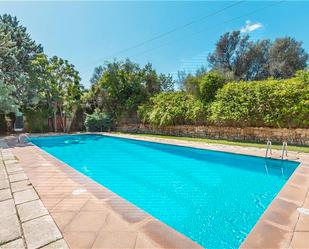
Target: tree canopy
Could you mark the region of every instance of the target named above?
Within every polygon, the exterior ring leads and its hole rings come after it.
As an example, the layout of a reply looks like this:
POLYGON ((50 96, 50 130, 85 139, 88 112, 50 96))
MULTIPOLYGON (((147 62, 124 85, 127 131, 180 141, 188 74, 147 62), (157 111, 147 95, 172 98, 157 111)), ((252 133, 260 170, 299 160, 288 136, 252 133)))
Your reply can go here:
POLYGON ((228 32, 222 35, 216 44, 215 51, 208 56, 208 61, 210 65, 211 69, 217 70, 231 78, 235 80, 261 80, 269 77, 280 78, 288 78, 295 75, 296 71, 304 69, 307 65, 308 55, 302 47, 302 43, 290 37, 278 38, 273 42, 269 40, 259 40, 255 42, 250 40, 248 35, 243 35, 238 31, 234 31, 232 32, 228 32))
POLYGON ((16 98, 20 105, 24 106, 31 101, 34 94, 28 82, 29 78, 29 72, 31 68, 31 62, 37 55, 43 51, 41 45, 36 44, 34 40, 32 40, 25 27, 19 24, 18 18, 6 15, 0 15, 0 78, 5 84, 14 86, 14 92, 12 93, 16 98))
POLYGON ((169 75, 159 74, 155 71, 150 63, 147 64, 142 68, 137 64, 128 59, 124 61, 120 61, 108 62, 101 66, 95 69, 92 79, 93 84, 87 94, 85 101, 90 103, 94 108, 98 108, 109 113, 112 119, 116 122, 124 118, 136 118, 136 112, 139 105, 147 101, 150 97, 163 91, 172 91, 174 84, 173 78, 169 75))

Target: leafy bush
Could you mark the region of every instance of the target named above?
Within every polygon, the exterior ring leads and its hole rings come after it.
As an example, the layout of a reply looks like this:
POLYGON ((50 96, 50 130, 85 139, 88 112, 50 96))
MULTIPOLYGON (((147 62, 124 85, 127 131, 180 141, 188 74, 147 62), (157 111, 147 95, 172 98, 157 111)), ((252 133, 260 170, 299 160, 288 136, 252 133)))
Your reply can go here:
POLYGON ((222 88, 225 83, 225 80, 219 73, 215 72, 210 72, 201 76, 199 82, 199 98, 204 102, 209 102, 213 101, 214 98, 218 89, 222 88))
POLYGON ((238 83, 234 82, 226 84, 222 89, 218 91, 215 101, 211 104, 211 115, 210 119, 216 124, 239 126, 257 126, 280 127, 309 127, 309 84, 299 77, 296 77, 288 80, 275 80, 271 79, 263 81, 243 82, 238 83))
POLYGON ((25 126, 28 132, 38 132, 42 133, 44 132, 48 132, 48 111, 44 110, 37 110, 27 109, 29 110, 25 110, 24 115, 25 113, 25 126))
POLYGON ((91 114, 86 114, 86 116, 85 123, 84 123, 87 130, 88 131, 94 132, 99 131, 107 131, 110 129, 111 125, 111 120, 109 116, 104 112, 99 112, 101 111, 97 109, 91 114))
POLYGON ((183 92, 172 92, 168 93, 161 93, 155 96, 150 99, 150 103, 142 105, 138 108, 138 113, 143 122, 158 126, 178 125, 183 124, 195 124, 200 122, 204 120, 205 116, 205 109, 201 101, 195 99, 193 95, 187 94, 183 92))

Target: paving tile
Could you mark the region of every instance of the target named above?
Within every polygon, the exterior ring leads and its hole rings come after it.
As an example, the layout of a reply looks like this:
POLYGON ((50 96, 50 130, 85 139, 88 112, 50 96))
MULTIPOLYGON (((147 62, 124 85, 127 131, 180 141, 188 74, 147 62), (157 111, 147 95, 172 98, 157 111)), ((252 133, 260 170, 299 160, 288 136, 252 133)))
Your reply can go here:
POLYGON ((32 185, 29 180, 22 180, 24 181, 20 181, 11 183, 11 189, 13 193, 15 192, 24 190, 32 188, 32 185))
POLYGON ((62 239, 60 240, 59 240, 41 248, 42 249, 69 249, 69 248, 66 242, 64 242, 66 241, 62 239))
POLYGON ((249 235, 244 242, 240 247, 241 248, 253 249, 254 248, 288 248, 288 244, 289 245, 293 235, 293 234, 294 233, 285 231, 277 227, 267 223, 264 221, 259 221, 255 226, 249 235))
POLYGON ((309 215, 300 214, 299 219, 296 226, 295 231, 305 231, 309 232, 309 215))
POLYGON ((119 197, 114 198, 106 201, 107 206, 108 206, 118 214, 125 220, 130 223, 137 223, 149 217, 149 215, 142 210, 123 199, 119 197))
POLYGON ((102 231, 98 236, 95 241, 92 248, 95 249, 110 248, 114 248, 114 249, 118 248, 120 249, 124 248, 128 249, 130 248, 134 248, 137 236, 137 232, 112 232, 102 231))
POLYGON ((11 165, 7 165, 6 167, 8 174, 13 174, 19 172, 23 172, 23 168, 18 164, 13 164, 11 165))
POLYGON ((5 155, 4 158, 5 163, 8 167, 8 165, 13 164, 17 164, 19 161, 15 159, 14 155, 12 153, 8 155, 7 158, 9 159, 5 159, 5 155))
POLYGON ((35 249, 43 246, 62 238, 62 236, 60 232, 54 222, 51 216, 47 215, 39 218, 28 221, 22 224, 23 229, 26 242, 28 249, 35 249))
POLYGON ((92 199, 88 200, 82 208, 81 210, 84 211, 102 211, 106 210, 107 206, 106 208, 105 202, 104 200, 96 199, 92 199))
POLYGON ((70 249, 88 249, 92 248, 92 246, 97 236, 95 232, 65 232, 63 233, 65 241, 67 242, 70 249))
POLYGON ((262 219, 267 220, 270 222, 279 226, 283 229, 287 231, 293 232, 299 216, 299 212, 297 210, 298 206, 294 203, 283 200, 276 198, 272 203, 272 204, 263 215, 262 219))
POLYGON ((2 219, 2 217, 5 217, 13 215, 16 213, 15 205, 13 199, 8 199, 10 200, 2 201, 0 203, 0 219, 2 219))
POLYGON ((93 212, 79 212, 65 228, 65 231, 82 232, 98 232, 102 226, 105 222, 107 215, 107 213, 103 212, 97 212, 91 211, 93 212))
POLYGON ((0 228, 0 244, 2 244, 18 238, 21 236, 21 231, 19 222, 16 214, 13 215, 1 217, 0 228))
POLYGON ((0 190, 0 201, 5 201, 3 200, 11 199, 12 197, 10 189, 4 189, 0 190))
POLYGON ((101 231, 117 232, 120 231, 134 231, 133 227, 128 225, 130 224, 128 223, 121 218, 114 214, 111 213, 107 215, 107 216, 104 223, 101 228, 101 231))
POLYGON ((66 226, 72 221, 73 217, 77 215, 78 211, 75 212, 71 211, 66 211, 64 212, 51 212, 51 215, 59 228, 59 229, 63 231, 66 226))
POLYGON ((156 220, 153 220, 148 222, 144 225, 141 227, 140 231, 144 233, 147 237, 155 242, 165 248, 175 248, 184 249, 191 248, 189 249, 203 248, 188 238, 182 235, 176 231, 160 222, 156 220))
POLYGON ((29 189, 13 193, 15 202, 16 205, 27 202, 35 200, 39 198, 37 194, 33 188, 29 189))
POLYGON ((46 209, 43 204, 40 200, 36 200, 34 201, 28 202, 18 205, 17 208, 19 215, 20 218, 22 222, 29 220, 45 215, 49 214, 48 213, 47 209, 46 209))
POLYGON ((2 189, 9 188, 9 183, 7 179, 1 179, 0 182, 0 191, 2 189))
MULTIPOLYGON (((63 198, 48 198, 41 196, 40 196, 42 201, 44 205, 48 210, 52 210, 59 202, 63 200, 63 198)), ((39 191, 38 191, 39 193, 41 192, 39 191)))
POLYGON ((79 211, 85 204, 88 200, 86 199, 80 199, 70 198, 66 198, 59 202, 52 210, 65 211, 79 211))
POLYGON ((161 248, 163 247, 159 245, 154 243, 154 242, 148 239, 144 236, 142 235, 144 234, 139 233, 137 236, 136 242, 135 245, 135 249, 139 249, 156 248, 161 248))
POLYGON ((0 246, 0 249, 25 249, 25 247, 24 243, 22 239, 19 239, 15 240, 0 246))
POLYGON ((308 249, 309 247, 309 232, 295 232, 290 245, 290 248, 295 249, 301 249, 299 248, 308 249))
POLYGON ((12 174, 9 176, 10 182, 15 182, 19 181, 26 180, 28 179, 27 175, 23 172, 21 173, 12 174))
POLYGON ((9 178, 8 177, 6 172, 4 168, 0 168, 0 180, 5 179, 9 178))
POLYGON ((281 191, 280 192, 277 197, 281 198, 288 201, 293 202, 299 207, 303 205, 303 203, 306 198, 307 191, 305 189, 291 185, 285 185, 283 190, 281 191))

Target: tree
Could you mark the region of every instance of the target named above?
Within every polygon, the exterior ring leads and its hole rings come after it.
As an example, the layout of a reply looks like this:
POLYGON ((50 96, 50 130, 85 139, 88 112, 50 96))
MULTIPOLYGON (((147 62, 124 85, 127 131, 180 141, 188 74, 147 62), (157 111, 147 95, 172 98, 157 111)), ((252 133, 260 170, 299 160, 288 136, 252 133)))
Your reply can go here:
POLYGON ((34 108, 42 107, 48 110, 50 116, 54 115, 54 129, 56 129, 56 114, 60 115, 62 128, 64 132, 68 132, 81 98, 82 92, 82 87, 80 84, 80 78, 77 71, 75 70, 74 66, 67 61, 55 56, 49 59, 46 55, 40 53, 32 62, 31 81, 32 85, 36 87, 37 100, 34 108))
POLYGON ((261 80, 266 79, 271 76, 270 75, 269 68, 270 64, 269 59, 269 51, 271 47, 271 41, 269 40, 261 40, 259 41, 250 43, 249 48, 244 57, 244 65, 246 65, 246 71, 243 78, 245 80, 261 80))
POLYGON ((99 108, 103 111, 107 112, 115 123, 125 120, 136 121, 137 115, 137 109, 140 104, 147 102, 150 97, 163 91, 172 91, 173 89, 174 81, 170 75, 160 74, 157 73, 150 63, 147 64, 142 68, 137 64, 128 59, 123 61, 106 62, 104 66, 101 67, 100 74, 100 79, 98 76, 98 71, 95 71, 93 78, 99 79, 90 88, 85 99, 86 103, 90 103, 87 108, 94 110, 95 108, 99 108))
POLYGON ((288 78, 294 76, 297 70, 303 70, 306 66, 308 55, 302 47, 302 43, 295 40, 289 37, 276 39, 274 43, 269 40, 250 41, 248 35, 241 35, 240 31, 233 31, 232 33, 228 32, 221 36, 216 45, 215 51, 208 56, 208 61, 210 65, 211 69, 221 72, 226 78, 238 81, 241 80, 261 80, 266 79, 271 76, 275 78, 288 78))
POLYGON ((240 31, 233 31, 232 33, 228 32, 222 35, 216 45, 215 51, 208 56, 208 61, 212 69, 219 71, 224 74, 233 72, 235 79, 239 79, 243 78, 245 73, 247 69, 246 60, 246 56, 245 55, 249 48, 249 36, 247 35, 241 36, 240 31))
POLYGON ((37 54, 41 53, 43 49, 42 49, 41 45, 38 45, 32 40, 25 27, 21 26, 17 18, 6 14, 4 15, 0 15, 0 78, 4 84, 14 86, 14 90, 12 93, 16 98, 21 106, 26 106, 30 102, 31 102, 34 95, 33 90, 28 83, 29 77, 29 73, 31 65, 31 61, 35 58, 37 54))
POLYGON ((99 66, 95 68, 92 76, 90 80, 91 85, 93 85, 97 83, 98 83, 98 82, 101 78, 104 71, 104 68, 101 66, 99 66))
POLYGON ((270 49, 269 55, 270 67, 270 73, 272 77, 279 78, 288 78, 294 76, 296 71, 304 69, 307 65, 308 55, 302 47, 302 43, 297 41, 289 36, 284 38, 277 38, 273 44, 270 49))
POLYGON ((205 74, 200 77, 199 84, 199 97, 204 103, 208 103, 214 100, 216 94, 218 90, 218 89, 222 88, 226 81, 220 74, 214 71, 205 74))
POLYGON ((183 85, 183 90, 184 90, 188 93, 197 96, 199 95, 199 90, 200 76, 194 76, 190 74, 188 74, 184 81, 183 85))
POLYGON ((170 74, 162 74, 162 73, 159 75, 159 79, 158 79, 160 83, 160 91, 163 92, 170 92, 174 91, 174 88, 175 82, 173 78, 170 74))
POLYGON ((16 98, 13 97, 12 94, 14 91, 14 86, 9 86, 5 85, 0 79, 0 114, 7 114, 12 112, 15 113, 18 111, 18 107, 16 98))

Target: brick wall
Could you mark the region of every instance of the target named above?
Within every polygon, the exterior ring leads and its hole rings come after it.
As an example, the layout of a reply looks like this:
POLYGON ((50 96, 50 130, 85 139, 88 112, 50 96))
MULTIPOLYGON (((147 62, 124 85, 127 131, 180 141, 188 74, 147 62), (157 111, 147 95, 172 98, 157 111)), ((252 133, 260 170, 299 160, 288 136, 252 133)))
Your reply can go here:
POLYGON ((204 138, 219 139, 223 139, 236 141, 240 141, 265 142, 269 139, 274 143, 282 143, 282 141, 288 141, 289 144, 302 145, 309 145, 309 129, 289 129, 269 128, 249 127, 243 128, 227 127, 205 126, 194 126, 186 125, 157 128, 148 125, 138 124, 125 124, 127 125, 122 125, 116 128, 117 131, 135 133, 149 134, 166 135, 183 136, 204 138))

